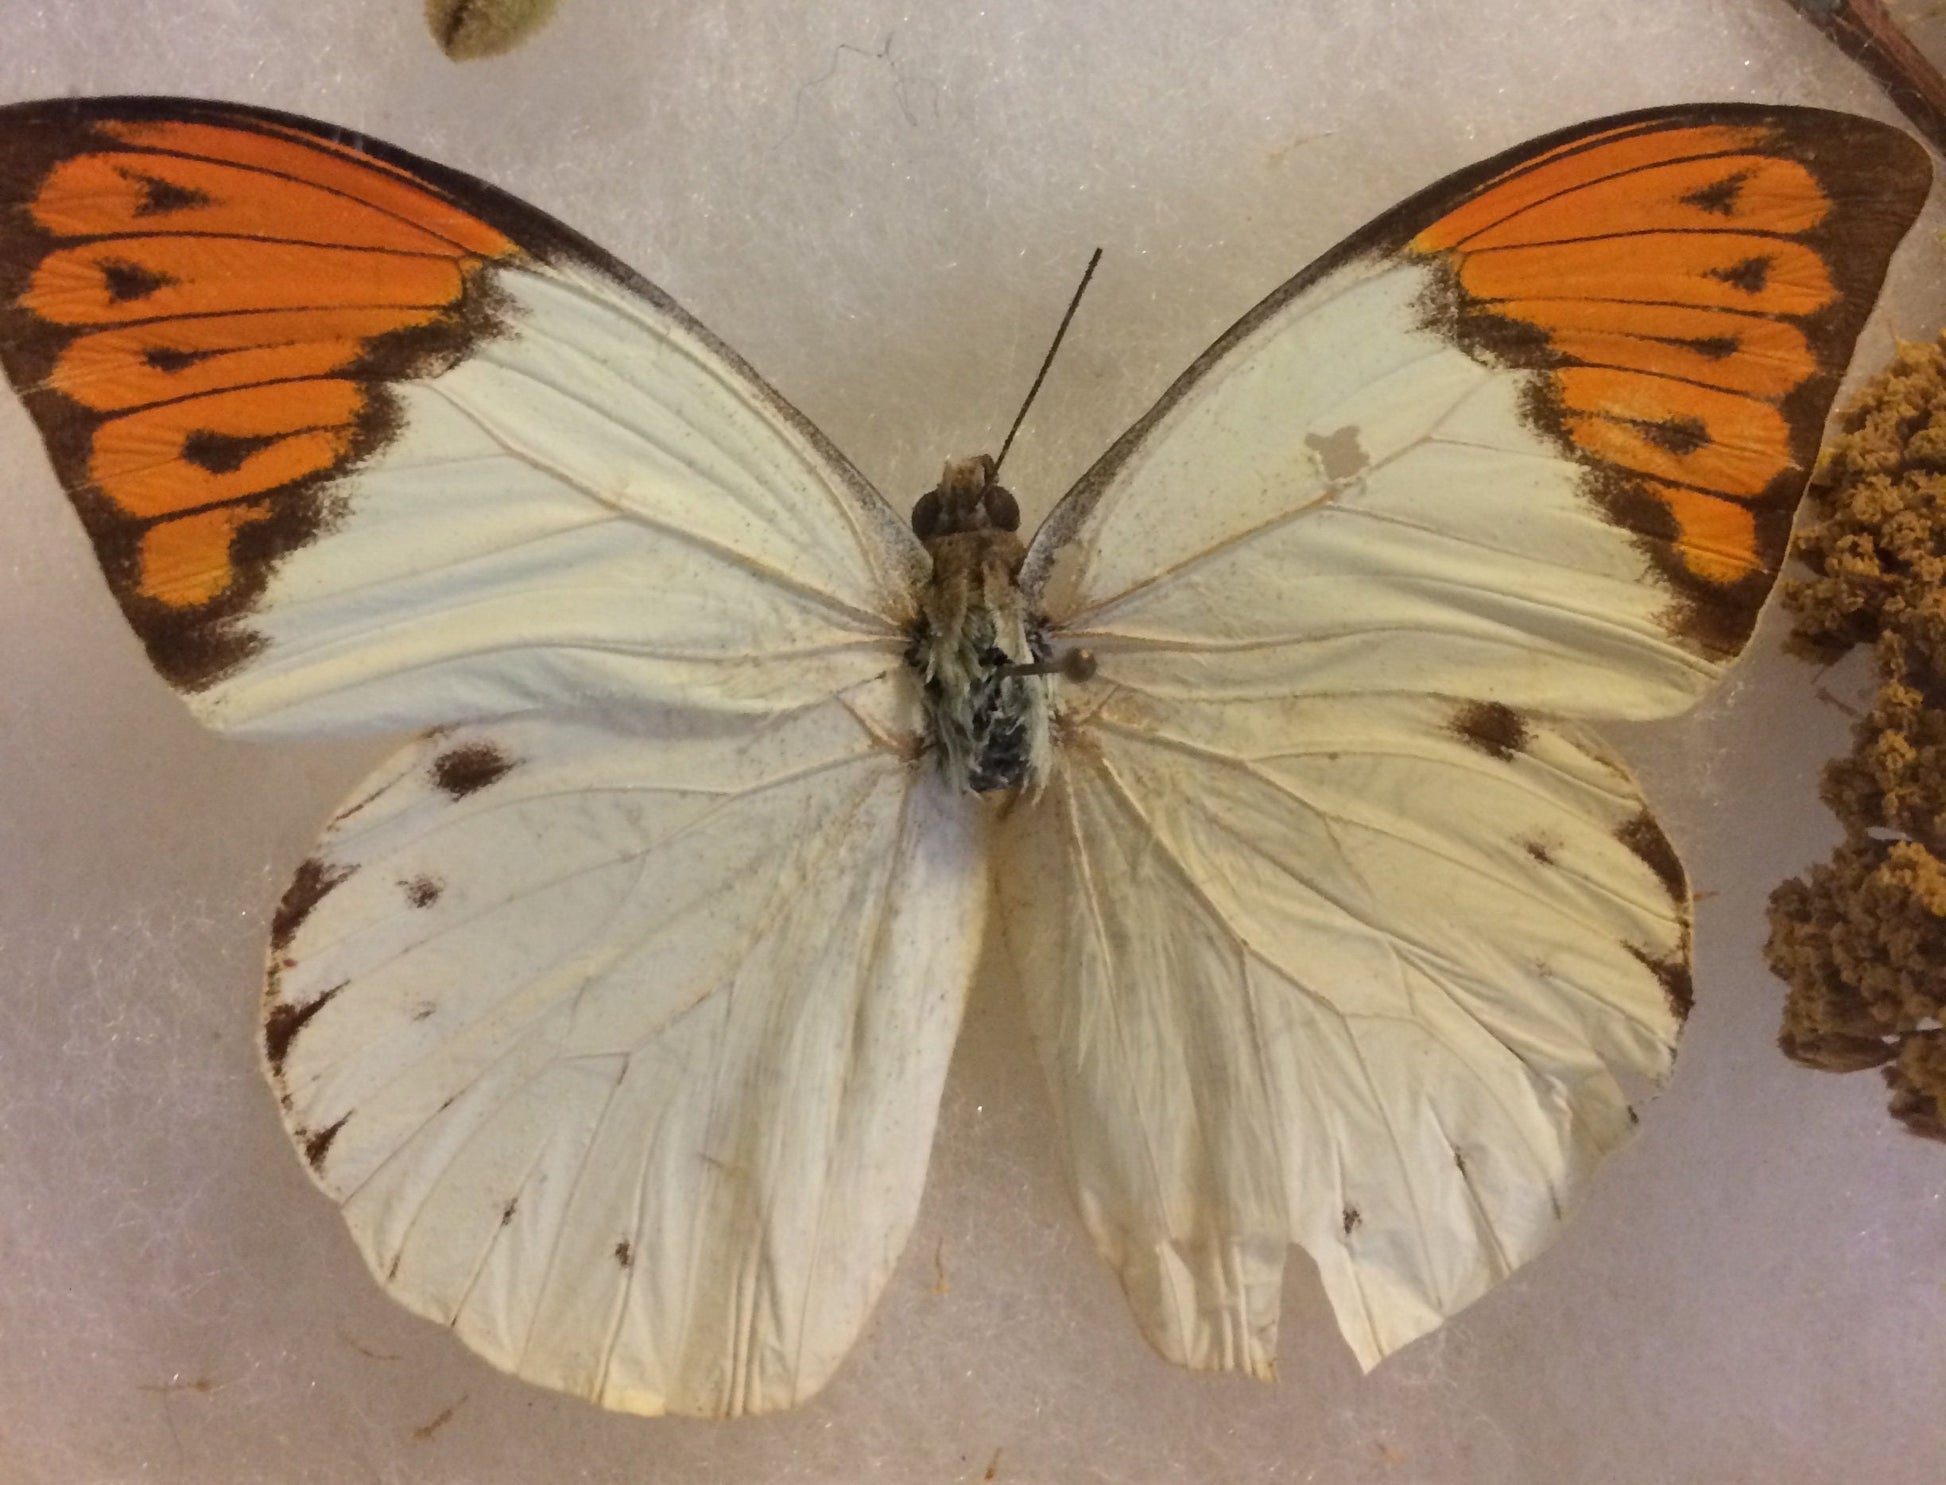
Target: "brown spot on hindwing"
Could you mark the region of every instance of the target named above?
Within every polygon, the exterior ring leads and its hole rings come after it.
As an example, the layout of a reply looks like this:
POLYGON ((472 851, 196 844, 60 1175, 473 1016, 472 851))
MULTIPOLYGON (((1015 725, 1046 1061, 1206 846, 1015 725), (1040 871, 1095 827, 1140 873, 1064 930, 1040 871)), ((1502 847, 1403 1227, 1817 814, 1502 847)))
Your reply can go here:
POLYGON ((1622 825, 1616 832, 1617 838, 1654 873, 1673 905, 1687 909, 1689 892, 1686 874, 1671 842, 1650 813, 1644 809, 1622 825))
POLYGON ((297 1131, 301 1138, 304 1157, 313 1170, 321 1172, 330 1147, 350 1117, 346 1114, 324 1129, 315 1132, 297 1131))
POLYGON ((426 909, 435 905, 443 894, 444 884, 439 878, 426 874, 421 874, 401 883, 406 899, 411 906, 418 909, 426 909))
POLYGON ((290 1048, 298 1034, 327 1004, 345 988, 342 983, 328 989, 302 1005, 271 1004, 265 1019, 263 1041, 266 1060, 274 1076, 281 1077, 290 1048))
POLYGON ((355 870, 351 866, 330 864, 314 856, 301 864, 281 900, 272 920, 270 943, 273 950, 280 951, 286 948, 300 927, 325 896, 343 882, 355 870))
POLYGON ((1450 729, 1465 742, 1491 757, 1504 762, 1526 749, 1530 736, 1525 720, 1513 709, 1497 702, 1470 701, 1463 704, 1455 712, 1449 722, 1450 729))
POLYGON ((1628 946, 1630 953, 1660 981, 1668 1004, 1678 1022, 1686 1021, 1693 1007, 1694 999, 1693 979, 1689 963, 1688 937, 1685 933, 1682 947, 1678 954, 1666 957, 1654 957, 1636 946, 1628 946))
POLYGON ((624 1239, 616 1243, 613 1250, 613 1255, 620 1267, 625 1270, 632 1266, 633 1258, 633 1251, 632 1246, 628 1240, 624 1239))
POLYGON ((431 777, 436 786, 457 801, 492 785, 512 769, 516 764, 490 742, 474 742, 450 749, 438 755, 431 765, 431 777))
POLYGON ((1669 1006, 1679 1021, 1687 1018, 1695 1000, 1690 966, 1689 889, 1686 874, 1674 847, 1652 815, 1646 809, 1633 816, 1615 831, 1616 838, 1653 873, 1683 924, 1677 948, 1669 955, 1656 955, 1630 944, 1628 951, 1660 980, 1669 1006))

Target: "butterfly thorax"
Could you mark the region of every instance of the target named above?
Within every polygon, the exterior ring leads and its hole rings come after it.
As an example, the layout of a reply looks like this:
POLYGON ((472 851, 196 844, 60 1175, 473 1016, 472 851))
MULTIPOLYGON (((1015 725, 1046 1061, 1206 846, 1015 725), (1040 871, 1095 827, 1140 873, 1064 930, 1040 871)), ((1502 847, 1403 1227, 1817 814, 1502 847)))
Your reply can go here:
POLYGON ((1017 534, 1019 515, 1014 496, 993 482, 993 460, 983 456, 947 464, 938 487, 916 502, 911 521, 932 559, 931 574, 922 590, 908 658, 922 685, 929 749, 948 777, 966 789, 980 792, 1031 787, 1042 777, 1049 747, 1046 679, 1021 670, 1045 659, 1017 580, 1026 549, 1017 534))

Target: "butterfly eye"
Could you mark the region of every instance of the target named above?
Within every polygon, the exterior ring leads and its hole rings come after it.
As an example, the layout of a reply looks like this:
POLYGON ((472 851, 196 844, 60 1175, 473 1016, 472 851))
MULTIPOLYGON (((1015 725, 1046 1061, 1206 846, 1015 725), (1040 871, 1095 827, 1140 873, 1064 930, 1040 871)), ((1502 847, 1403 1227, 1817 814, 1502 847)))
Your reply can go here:
POLYGON ((987 519, 994 528, 1009 532, 1018 530, 1020 523, 1020 514, 1016 499, 1008 490, 996 485, 988 485, 984 492, 984 503, 987 519))
POLYGON ((911 525, 916 535, 923 541, 938 535, 941 522, 941 501, 939 491, 935 488, 920 496, 913 508, 911 515, 911 525))

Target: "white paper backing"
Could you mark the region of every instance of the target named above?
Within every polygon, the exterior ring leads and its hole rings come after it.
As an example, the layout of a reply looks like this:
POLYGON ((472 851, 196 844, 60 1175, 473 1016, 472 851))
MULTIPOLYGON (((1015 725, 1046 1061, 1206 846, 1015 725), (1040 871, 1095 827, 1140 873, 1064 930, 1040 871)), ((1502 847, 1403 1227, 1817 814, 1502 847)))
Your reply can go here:
MULTIPOLYGON (((202 733, 141 659, 16 402, 4 400, 0 431, 0 975, 0 1479, 11 1482, 911 1482, 1336 1482, 1540 1485, 1937 1480, 1946 1449, 1946 1149, 1906 1137, 1884 1115, 1881 1083, 1797 1070, 1772 1046, 1782 992, 1760 963, 1765 893, 1833 843, 1814 777, 1846 729, 1807 668, 1779 657, 1776 614, 1724 696, 1692 720, 1627 736, 1701 892, 1696 1012, 1675 1079, 1557 1248, 1443 1330, 1361 1378, 1300 1254, 1292 1258, 1277 1385, 1181 1374, 1149 1353, 1070 1209, 1019 1002, 1004 982, 975 990, 918 1230, 872 1327, 828 1391, 798 1414, 730 1425, 621 1418, 504 1378, 383 1296, 288 1148, 255 1064, 260 949, 269 910, 327 810, 380 749, 237 746, 202 733)), ((419 0, 0 0, 0 98, 131 91, 225 96, 338 121, 486 177, 553 212, 642 269, 745 355, 899 502, 1002 434, 1091 247, 1108 255, 1007 473, 1032 520, 1219 330, 1307 260, 1418 185, 1535 133, 1617 109, 1712 97, 1816 103, 1896 119, 1876 87, 1776 0, 1364 0, 874 2, 870 0, 565 0, 552 27, 506 59, 454 67, 425 36, 419 0)), ((1860 361, 1937 328, 1945 276, 1933 213, 1901 253, 1860 361)))

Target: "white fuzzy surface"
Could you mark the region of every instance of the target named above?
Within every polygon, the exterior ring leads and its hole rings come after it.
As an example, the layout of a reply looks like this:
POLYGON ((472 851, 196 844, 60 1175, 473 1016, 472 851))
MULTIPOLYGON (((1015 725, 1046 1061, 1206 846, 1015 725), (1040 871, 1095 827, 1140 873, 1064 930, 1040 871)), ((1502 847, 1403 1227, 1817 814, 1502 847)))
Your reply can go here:
MULTIPOLYGON (((255 1062, 259 953, 269 909, 326 811, 378 750, 230 745, 197 730, 125 632, 17 403, 0 403, 0 894, 0 1477, 11 1484, 589 1481, 919 1485, 991 1479, 1061 1485, 1252 1481, 1545 1485, 1936 1480, 1946 1449, 1946 1151, 1897 1132, 1876 1079, 1802 1072, 1773 1049, 1781 991, 1760 964, 1764 893, 1830 846, 1814 773, 1845 729, 1766 624, 1755 656, 1700 718, 1627 736, 1701 891, 1697 1011, 1674 1081, 1557 1248, 1442 1331, 1361 1378, 1299 1256, 1293 1260, 1277 1385, 1187 1376, 1150 1355, 1070 1209, 1019 1002, 1006 983, 982 983, 969 1009, 919 1228, 875 1322, 828 1392, 799 1414, 728 1426, 616 1417, 505 1379, 383 1297, 288 1148, 255 1062)), ((901 504, 1003 431, 1091 247, 1108 256, 1006 474, 1029 523, 1217 332, 1298 266, 1414 187, 1527 136, 1598 113, 1704 97, 1810 102, 1895 118, 1879 92, 1776 0, 983 1, 566 0, 552 26, 508 58, 456 67, 425 36, 420 0, 0 0, 0 98, 117 91, 221 95, 339 121, 487 177, 557 214, 641 268, 748 357, 901 504)), ((1935 212, 1902 252, 1863 360, 1937 327, 1943 278, 1935 212)))

